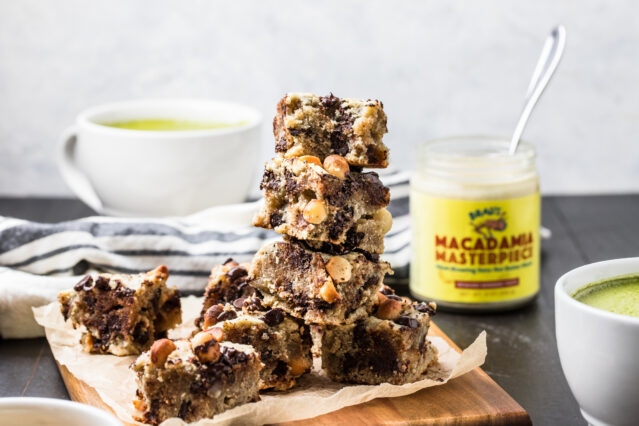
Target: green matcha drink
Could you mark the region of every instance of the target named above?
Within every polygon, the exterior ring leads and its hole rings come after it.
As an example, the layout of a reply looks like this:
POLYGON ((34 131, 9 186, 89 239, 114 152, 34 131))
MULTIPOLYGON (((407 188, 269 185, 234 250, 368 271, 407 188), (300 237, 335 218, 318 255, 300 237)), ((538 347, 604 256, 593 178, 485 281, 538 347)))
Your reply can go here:
POLYGON ((241 126, 244 122, 233 123, 215 122, 204 122, 184 120, 168 119, 139 119, 137 120, 132 120, 116 122, 100 123, 101 125, 125 129, 149 131, 174 131, 197 130, 217 129, 241 126))
POLYGON ((629 275, 605 280, 587 285, 576 291, 572 297, 581 302, 599 309, 628 316, 639 317, 639 275, 629 275))

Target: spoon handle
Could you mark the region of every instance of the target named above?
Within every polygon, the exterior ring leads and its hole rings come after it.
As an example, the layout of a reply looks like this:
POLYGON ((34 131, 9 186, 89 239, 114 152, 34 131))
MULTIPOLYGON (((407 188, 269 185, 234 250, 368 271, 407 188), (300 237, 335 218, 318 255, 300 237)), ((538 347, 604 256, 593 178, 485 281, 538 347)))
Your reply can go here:
POLYGON ((511 140, 509 152, 512 155, 516 152, 520 139, 529 118, 537 102, 554 73, 561 59, 564 49, 566 41, 566 32, 564 26, 560 25, 552 30, 551 34, 547 38, 537 63, 527 90, 525 103, 511 140))

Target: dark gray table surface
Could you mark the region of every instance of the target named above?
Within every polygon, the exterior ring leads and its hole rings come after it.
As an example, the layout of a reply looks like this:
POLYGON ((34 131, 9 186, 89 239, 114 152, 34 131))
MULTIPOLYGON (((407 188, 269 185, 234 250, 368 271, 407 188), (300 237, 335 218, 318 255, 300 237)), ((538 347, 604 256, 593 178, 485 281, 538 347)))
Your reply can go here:
MULTIPOLYGON (((541 425, 583 425, 576 402, 571 394, 560 367, 555 341, 553 288, 557 278, 567 271, 583 264, 601 260, 639 255, 639 195, 613 195, 609 196, 579 196, 543 197, 542 223, 552 231, 552 238, 542 242, 541 291, 535 303, 521 310, 507 313, 474 315, 439 312, 435 322, 462 348, 470 344, 483 329, 488 332, 488 357, 484 366, 485 371, 528 411, 534 423, 541 425)), ((68 395, 45 338, 17 340, 0 340, 0 396, 41 396, 67 399, 68 395)), ((91 210, 78 201, 69 199, 14 199, 0 198, 0 215, 17 217, 46 222, 53 222, 77 218, 92 214, 91 210)))

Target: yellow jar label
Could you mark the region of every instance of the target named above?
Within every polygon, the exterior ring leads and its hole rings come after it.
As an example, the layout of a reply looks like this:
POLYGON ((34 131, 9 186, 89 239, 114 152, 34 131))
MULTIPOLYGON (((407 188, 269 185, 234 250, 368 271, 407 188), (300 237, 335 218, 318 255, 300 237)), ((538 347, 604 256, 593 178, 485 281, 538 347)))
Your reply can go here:
POLYGON ((489 201, 447 199, 430 196, 411 188, 410 203, 413 230, 410 284, 412 293, 430 299, 459 303, 481 303, 514 300, 537 294, 539 287, 539 253, 540 199, 539 193, 517 198, 489 201))

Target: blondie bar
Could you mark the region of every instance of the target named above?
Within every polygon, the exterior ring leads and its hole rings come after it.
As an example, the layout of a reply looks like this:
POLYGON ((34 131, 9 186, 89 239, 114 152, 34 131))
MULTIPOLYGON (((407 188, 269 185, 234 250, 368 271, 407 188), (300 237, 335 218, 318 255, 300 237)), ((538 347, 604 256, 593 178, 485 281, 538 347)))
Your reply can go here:
POLYGON ((317 250, 323 245, 340 252, 346 252, 357 249, 372 253, 382 253, 384 235, 391 229, 392 217, 385 207, 389 204, 390 194, 389 189, 383 185, 375 172, 362 173, 348 171, 340 174, 328 164, 322 166, 316 157, 306 157, 286 159, 276 157, 266 167, 260 188, 265 191, 265 203, 252 221, 255 226, 271 229, 301 240, 307 240, 317 250))
POLYGON ((353 252, 341 256, 311 251, 299 243, 291 241, 281 241, 265 245, 255 256, 249 274, 250 283, 263 295, 264 305, 281 309, 293 316, 314 324, 336 324, 349 323, 365 316, 370 312, 378 298, 377 292, 380 288, 385 274, 392 272, 387 262, 371 260, 361 253, 353 252))
POLYGON ((330 155, 336 154, 344 157, 351 165, 365 167, 383 168, 388 166, 388 149, 382 142, 383 135, 387 132, 387 119, 381 102, 374 100, 341 99, 331 95, 325 96, 303 93, 291 93, 283 97, 277 105, 277 112, 272 125, 276 142, 276 152, 283 154, 286 158, 308 155, 318 156, 321 160, 330 155))
POLYGON ((120 356, 129 355, 136 355, 149 348, 156 339, 166 337, 166 332, 181 322, 181 313, 180 292, 175 288, 170 288, 165 284, 169 274, 167 266, 161 266, 145 274, 130 275, 112 274, 101 274, 96 277, 85 276, 72 290, 61 292, 58 296, 64 318, 71 321, 73 328, 82 328, 81 343, 84 350, 91 353, 109 353, 120 356))
POLYGON ((420 380, 428 367, 437 361, 437 349, 428 341, 427 337, 431 316, 435 314, 434 304, 418 303, 396 296, 386 287, 379 294, 379 300, 375 314, 352 324, 326 327, 323 331, 321 347, 322 367, 330 378, 336 381, 366 384, 377 384, 386 382, 394 384, 402 384, 420 380))
POLYGON ((133 404, 137 411, 136 420, 151 424, 158 424, 169 418, 178 417, 188 422, 211 417, 230 408, 248 402, 259 400, 259 374, 262 367, 258 353, 250 346, 226 342, 218 342, 214 334, 203 332, 190 339, 176 340, 162 339, 155 342, 149 351, 142 353, 130 368, 135 372, 138 387, 133 404))
POLYGON ((211 271, 207 286, 205 290, 203 306, 200 315, 195 321, 196 327, 201 329, 205 313, 212 305, 230 303, 239 298, 245 298, 253 295, 256 291, 248 284, 248 269, 250 265, 247 263, 239 264, 230 258, 222 264, 214 266, 211 271))
POLYGON ((238 299, 232 304, 220 305, 213 305, 206 311, 203 325, 208 331, 213 332, 220 336, 221 340, 250 345, 258 351, 264 366, 260 374, 260 389, 286 390, 295 385, 296 379, 309 371, 312 366, 312 358, 311 351, 312 343, 309 327, 300 320, 289 316, 283 311, 277 308, 271 309, 263 306, 260 299, 255 297, 244 299, 238 299), (219 317, 226 318, 219 321, 219 317))

